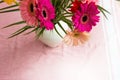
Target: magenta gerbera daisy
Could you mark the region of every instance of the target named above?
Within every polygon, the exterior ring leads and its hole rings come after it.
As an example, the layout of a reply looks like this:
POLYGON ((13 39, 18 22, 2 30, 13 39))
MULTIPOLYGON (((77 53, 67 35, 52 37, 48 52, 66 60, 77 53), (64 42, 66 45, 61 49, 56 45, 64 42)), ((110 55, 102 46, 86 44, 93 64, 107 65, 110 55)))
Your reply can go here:
POLYGON ((23 19, 24 20, 25 20, 28 25, 33 26, 37 26, 38 24, 38 19, 36 17, 36 12, 35 5, 36 7, 35 3, 36 4, 35 0, 21 0, 20 3, 20 7, 21 15, 23 19))
POLYGON ((54 27, 54 25, 52 21, 55 17, 55 10, 51 2, 49 1, 51 0, 38 0, 37 6, 38 4, 37 9, 37 13, 36 14, 40 22, 40 26, 41 28, 44 27, 48 30, 52 30, 54 27))
POLYGON ((99 21, 99 16, 96 15, 100 12, 99 11, 97 7, 97 5, 95 5, 95 2, 86 3, 88 2, 85 3, 82 3, 80 4, 78 9, 74 14, 72 18, 73 23, 76 29, 77 29, 82 32, 86 31, 89 32, 92 28, 92 26, 95 26, 97 21, 98 23, 99 21))

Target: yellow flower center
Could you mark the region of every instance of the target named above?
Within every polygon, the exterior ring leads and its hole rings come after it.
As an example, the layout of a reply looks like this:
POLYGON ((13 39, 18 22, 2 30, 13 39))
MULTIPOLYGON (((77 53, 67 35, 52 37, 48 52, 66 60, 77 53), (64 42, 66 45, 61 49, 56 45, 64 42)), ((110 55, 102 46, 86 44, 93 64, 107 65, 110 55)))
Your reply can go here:
POLYGON ((14 2, 17 2, 14 0, 5 0, 3 1, 10 5, 11 4, 14 2))

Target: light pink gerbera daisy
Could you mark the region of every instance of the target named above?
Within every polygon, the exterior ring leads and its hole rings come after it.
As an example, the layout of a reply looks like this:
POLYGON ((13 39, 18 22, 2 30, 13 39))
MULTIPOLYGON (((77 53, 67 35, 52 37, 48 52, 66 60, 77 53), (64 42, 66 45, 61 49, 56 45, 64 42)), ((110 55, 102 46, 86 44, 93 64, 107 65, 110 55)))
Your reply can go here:
POLYGON ((38 24, 38 19, 36 18, 36 14, 35 5, 36 7, 35 2, 36 4, 35 0, 21 0, 20 3, 20 7, 21 15, 23 19, 24 20, 25 20, 28 25, 33 26, 37 26, 38 24))
POLYGON ((86 3, 88 2, 85 3, 81 3, 78 9, 74 14, 72 18, 73 23, 76 29, 77 29, 82 32, 86 31, 89 32, 92 28, 92 26, 95 26, 97 21, 98 23, 99 21, 99 16, 96 15, 99 13, 97 6, 96 4, 95 6, 95 2, 86 3))
POLYGON ((65 36, 64 41, 67 45, 78 46, 80 44, 82 44, 86 42, 89 38, 89 34, 86 32, 79 32, 78 30, 74 30, 72 31, 67 31, 67 35, 65 36))
POLYGON ((48 30, 52 30, 54 27, 54 25, 52 21, 55 17, 55 10, 53 6, 50 1, 51 0, 38 0, 37 6, 38 4, 37 9, 37 13, 36 14, 40 22, 40 26, 41 28, 44 27, 48 30))

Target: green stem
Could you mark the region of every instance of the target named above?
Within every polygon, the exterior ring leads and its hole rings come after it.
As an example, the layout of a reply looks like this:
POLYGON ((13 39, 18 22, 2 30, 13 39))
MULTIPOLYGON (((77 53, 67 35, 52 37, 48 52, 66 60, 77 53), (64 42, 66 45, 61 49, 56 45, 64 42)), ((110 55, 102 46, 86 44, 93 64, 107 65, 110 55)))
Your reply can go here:
POLYGON ((15 1, 15 3, 18 7, 19 5, 19 3, 15 1))
POLYGON ((57 16, 55 20, 53 20, 54 24, 58 23, 58 21, 64 16, 61 14, 57 16))
POLYGON ((66 9, 62 7, 62 8, 66 13, 71 14, 71 13, 66 10, 66 9))
POLYGON ((16 5, 14 5, 8 6, 0 9, 1 10, 2 10, 15 7, 19 5, 14 4, 16 5))
POLYGON ((24 21, 18 21, 20 22, 16 22, 4 27, 2 28, 6 28, 16 25, 18 25, 26 22, 24 21))
POLYGON ((56 8, 57 1, 58 0, 53 0, 54 5, 56 8))
POLYGON ((55 30, 60 37, 63 38, 56 28, 55 26, 54 28, 55 30))
POLYGON ((73 2, 73 0, 69 0, 72 2, 73 2))
POLYGON ((19 9, 13 9, 11 10, 1 11, 0 13, 4 13, 9 12, 19 11, 19 9))
POLYGON ((67 33, 64 29, 60 23, 59 21, 58 24, 62 30, 63 30, 66 35, 67 33))
POLYGON ((35 28, 29 32, 25 33, 25 35, 27 35, 39 29, 39 27, 37 27, 35 28))
POLYGON ((63 13, 63 15, 71 14, 72 16, 72 13, 63 13))
POLYGON ((43 33, 45 29, 45 27, 41 29, 39 27, 37 30, 37 40, 39 38, 42 33, 43 35, 43 33))
POLYGON ((110 14, 111 13, 102 7, 98 5, 98 9, 102 10, 110 14))
POLYGON ((64 6, 63 5, 65 1, 66 0, 63 0, 60 5, 60 6, 64 6))
POLYGON ((64 16, 62 19, 62 21, 63 21, 68 24, 69 27, 72 31, 73 29, 72 21, 68 19, 67 20, 64 16))
POLYGON ((5 1, 0 1, 0 3, 3 3, 5 1))
POLYGON ((63 16, 66 17, 70 17, 74 15, 65 15, 67 16, 63 16))
POLYGON ((26 26, 20 29, 15 32, 9 37, 7 38, 11 38, 20 34, 31 28, 34 28, 30 26, 26 26))

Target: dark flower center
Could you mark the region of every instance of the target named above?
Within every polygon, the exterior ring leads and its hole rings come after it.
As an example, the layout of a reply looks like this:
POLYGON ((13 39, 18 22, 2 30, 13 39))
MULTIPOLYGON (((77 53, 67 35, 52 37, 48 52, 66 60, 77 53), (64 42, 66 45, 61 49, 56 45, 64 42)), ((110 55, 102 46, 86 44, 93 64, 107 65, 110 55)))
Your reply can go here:
POLYGON ((43 17, 45 17, 46 19, 47 15, 45 10, 43 10, 42 15, 43 13, 43 17))
POLYGON ((79 34, 77 33, 74 34, 75 37, 79 37, 79 34))
POLYGON ((88 16, 86 15, 84 15, 82 19, 83 22, 86 22, 88 20, 88 16))
POLYGON ((30 5, 30 11, 33 12, 34 12, 34 7, 32 3, 30 5))
POLYGON ((86 14, 84 14, 81 18, 81 22, 82 24, 86 24, 89 20, 89 16, 86 14))

